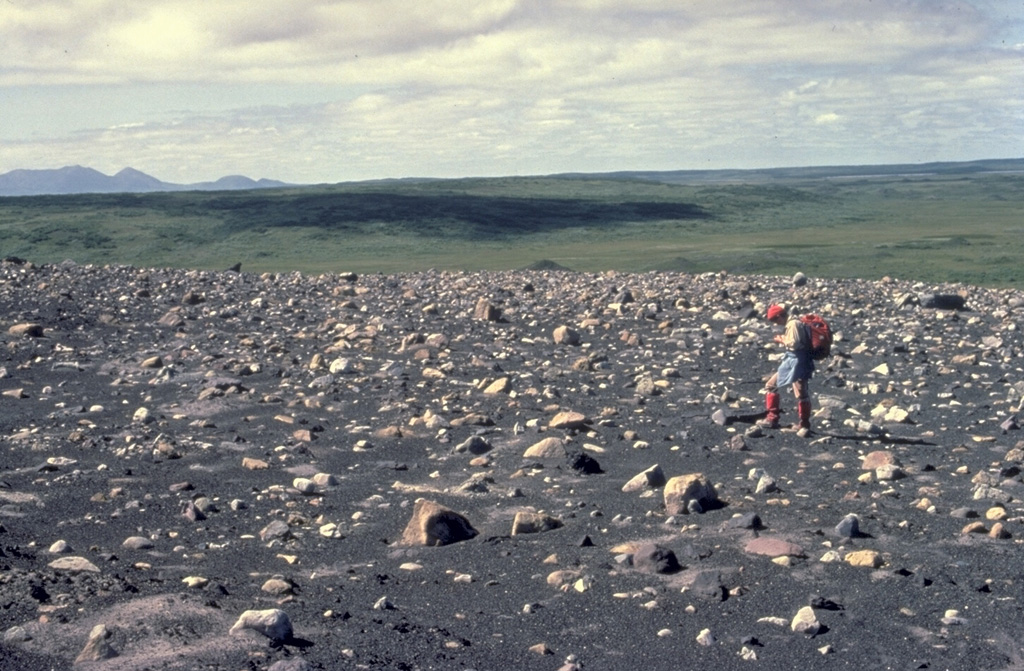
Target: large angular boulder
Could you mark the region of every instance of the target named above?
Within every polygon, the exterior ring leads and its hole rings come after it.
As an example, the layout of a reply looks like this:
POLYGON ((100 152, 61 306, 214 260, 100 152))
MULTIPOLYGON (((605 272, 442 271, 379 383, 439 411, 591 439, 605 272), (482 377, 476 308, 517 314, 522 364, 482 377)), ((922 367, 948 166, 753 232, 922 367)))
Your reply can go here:
POLYGON ((660 465, 656 464, 633 477, 622 487, 622 491, 627 493, 647 490, 664 486, 668 482, 664 472, 660 465))
POLYGON ((663 496, 666 510, 670 515, 682 514, 690 512, 701 512, 718 503, 718 496, 714 486, 703 473, 693 473, 671 478, 666 483, 663 496))
POLYGON ((293 635, 293 628, 289 616, 283 611, 279 609, 268 609, 266 610, 250 610, 243 612, 229 631, 230 634, 236 634, 245 629, 255 631, 267 637, 276 642, 282 642, 290 640, 293 635))
POLYGON ((563 527, 562 521, 555 517, 546 514, 528 511, 519 511, 514 517, 511 535, 515 536, 523 534, 539 533, 563 527))
POLYGON ((37 323, 26 322, 13 325, 8 329, 8 333, 12 335, 17 335, 35 338, 40 338, 44 336, 44 327, 37 323))
POLYGON ((562 325, 554 329, 552 337, 555 344, 569 345, 574 346, 580 344, 580 337, 579 333, 570 327, 562 325))
POLYGON ((633 566, 638 570, 646 573, 659 574, 669 574, 679 572, 682 568, 674 552, 670 549, 654 543, 645 543, 636 549, 633 555, 633 566))
POLYGON ((555 429, 577 430, 585 428, 590 421, 584 414, 574 411, 561 411, 552 418, 549 423, 549 427, 555 429))
POLYGON ((567 455, 565 443, 562 439, 555 437, 547 437, 535 443, 526 449, 523 455, 524 458, 543 459, 564 459, 567 455))
POLYGON ((499 308, 491 303, 485 296, 478 299, 474 308, 473 315, 474 319, 493 322, 499 321, 501 317, 501 312, 499 308))
POLYGON ((91 631, 86 644, 75 660, 75 664, 100 661, 110 659, 119 655, 111 645, 108 640, 111 635, 105 624, 97 624, 91 631))
POLYGON ((442 546, 473 539, 478 533, 464 516, 433 501, 421 499, 416 502, 412 516, 402 535, 401 544, 413 546, 442 546))

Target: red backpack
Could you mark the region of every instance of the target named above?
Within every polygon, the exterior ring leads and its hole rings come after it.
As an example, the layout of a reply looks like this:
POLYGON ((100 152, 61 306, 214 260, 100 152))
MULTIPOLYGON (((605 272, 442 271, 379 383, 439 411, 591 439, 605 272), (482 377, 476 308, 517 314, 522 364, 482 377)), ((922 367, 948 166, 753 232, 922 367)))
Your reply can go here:
POLYGON ((830 356, 833 339, 831 328, 827 322, 821 317, 815 314, 806 314, 799 317, 800 322, 804 325, 809 337, 811 356, 813 360, 821 360, 830 356))

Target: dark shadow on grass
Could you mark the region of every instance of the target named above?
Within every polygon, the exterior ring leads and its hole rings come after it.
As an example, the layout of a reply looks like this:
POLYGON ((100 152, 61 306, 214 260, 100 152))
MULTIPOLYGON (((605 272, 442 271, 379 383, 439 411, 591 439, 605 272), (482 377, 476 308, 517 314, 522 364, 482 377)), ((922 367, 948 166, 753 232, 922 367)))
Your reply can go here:
POLYGON ((285 194, 270 195, 249 192, 244 198, 234 194, 212 198, 205 202, 206 210, 222 220, 224 233, 232 233, 259 227, 311 227, 334 231, 357 231, 370 225, 378 233, 482 239, 500 239, 507 236, 556 231, 567 228, 607 228, 629 223, 644 223, 658 221, 709 219, 711 214, 698 205, 680 202, 641 201, 607 202, 593 199, 551 198, 523 198, 453 194, 333 193, 293 195, 285 194))

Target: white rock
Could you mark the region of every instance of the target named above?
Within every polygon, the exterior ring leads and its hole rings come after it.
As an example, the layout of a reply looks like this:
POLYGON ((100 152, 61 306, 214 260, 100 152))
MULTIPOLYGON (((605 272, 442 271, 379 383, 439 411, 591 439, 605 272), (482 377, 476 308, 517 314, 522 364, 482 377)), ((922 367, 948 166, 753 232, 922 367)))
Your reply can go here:
POLYGON ((313 476, 312 480, 317 486, 324 487, 336 486, 338 482, 337 478, 332 474, 328 473, 318 473, 313 476))
POLYGON ((58 540, 49 547, 48 552, 52 554, 62 554, 67 553, 73 551, 71 546, 67 542, 63 540, 58 540))
POLYGON ((239 618, 229 631, 230 634, 235 634, 245 629, 250 629, 266 636, 274 641, 287 641, 293 636, 292 624, 288 615, 280 609, 269 609, 267 610, 251 610, 243 612, 239 618))
POLYGON ((888 410, 884 416, 884 421, 887 423, 905 423, 909 421, 909 411, 898 406, 894 406, 888 410))
POLYGON ((899 466, 892 464, 887 464, 878 467, 875 471, 876 478, 881 481, 888 481, 900 479, 905 477, 905 473, 899 466))
POLYGON ((316 493, 316 485, 311 479, 300 477, 294 479, 292 484, 294 488, 303 494, 308 495, 316 493))
POLYGON ((798 612, 791 622, 791 630, 795 632, 813 636, 821 631, 822 625, 817 619, 813 609, 809 606, 804 606, 798 612))
POLYGON ((343 536, 340 528, 336 523, 328 523, 319 527, 318 532, 320 536, 327 538, 340 538, 343 536))
POLYGON ((346 358, 339 358, 332 361, 329 367, 329 372, 336 375, 341 374, 345 374, 353 372, 354 368, 351 361, 346 358))
POLYGON ((775 479, 768 475, 764 475, 759 479, 754 492, 759 494, 763 493, 771 493, 777 491, 778 488, 775 479))
POLYGON ((99 573, 100 569, 85 558, 76 556, 58 558, 47 565, 56 570, 60 570, 72 572, 86 572, 99 573))
POLYGON ((122 543, 122 547, 130 549, 141 550, 154 548, 154 543, 148 538, 141 536, 132 536, 125 539, 122 543))

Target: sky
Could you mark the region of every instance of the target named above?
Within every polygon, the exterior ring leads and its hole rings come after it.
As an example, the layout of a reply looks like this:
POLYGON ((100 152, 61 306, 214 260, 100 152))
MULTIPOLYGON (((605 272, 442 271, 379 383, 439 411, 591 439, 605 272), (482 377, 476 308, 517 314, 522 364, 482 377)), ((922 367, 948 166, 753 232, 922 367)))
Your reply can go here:
POLYGON ((111 174, 129 166, 168 182, 191 183, 237 174, 301 183, 331 183, 383 178, 542 175, 553 173, 911 163, 1024 157, 1024 0, 339 0, 0 0, 0 171, 83 165, 111 174))

